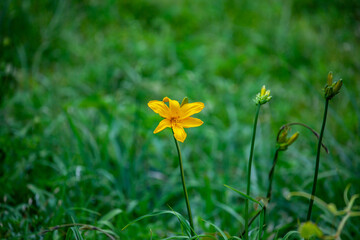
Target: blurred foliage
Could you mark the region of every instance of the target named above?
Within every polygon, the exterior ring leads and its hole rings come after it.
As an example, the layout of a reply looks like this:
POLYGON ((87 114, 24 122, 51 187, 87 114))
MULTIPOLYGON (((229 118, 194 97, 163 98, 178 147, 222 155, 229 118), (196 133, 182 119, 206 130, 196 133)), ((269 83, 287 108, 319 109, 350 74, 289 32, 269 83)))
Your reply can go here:
MULTIPOLYGON (((195 224, 205 232, 214 230, 200 219, 206 219, 233 235, 240 234, 242 226, 243 200, 222 185, 227 184, 243 190, 245 186, 246 163, 255 108, 252 100, 264 83, 271 91, 273 99, 261 112, 255 149, 254 170, 252 186, 254 196, 264 196, 267 185, 267 176, 276 145, 276 134, 281 125, 290 122, 303 122, 316 129, 320 128, 323 106, 322 89, 325 85, 328 71, 334 71, 334 79, 343 78, 343 91, 331 101, 324 141, 330 151, 329 155, 322 153, 317 196, 342 207, 342 193, 348 182, 359 187, 360 121, 360 89, 358 56, 360 52, 360 1, 274 1, 247 0, 193 1, 181 0, 65 1, 1 0, 0 5, 0 209, 0 237, 7 239, 26 236, 34 240, 42 229, 61 224, 78 222, 112 230, 123 239, 161 238, 181 232, 176 218, 169 216, 158 217, 136 223, 122 232, 121 228, 138 217, 159 210, 169 210, 168 206, 185 215, 175 149, 169 131, 152 134, 160 118, 145 105, 148 101, 168 96, 179 101, 186 95, 191 101, 203 101, 206 107, 198 116, 206 123, 198 128, 189 129, 187 141, 181 145, 195 224), (115 209, 123 211, 104 222, 100 220, 115 209)), ((281 237, 290 230, 297 229, 297 220, 306 218, 307 201, 297 200, 288 201, 282 196, 289 191, 310 192, 315 161, 316 141, 312 134, 293 127, 302 134, 287 152, 280 154, 274 180, 273 200, 269 207, 267 233, 281 237)), ((359 219, 353 218, 347 222, 342 239, 359 239, 359 219)), ((46 239, 61 239, 68 231, 60 229, 45 235, 46 239)), ((86 231, 85 238, 106 239, 95 231, 86 231)), ((321 211, 315 208, 312 216, 320 216, 321 211)), ((321 225, 325 218, 312 219, 321 225)), ((330 229, 322 229, 326 235, 330 229)))

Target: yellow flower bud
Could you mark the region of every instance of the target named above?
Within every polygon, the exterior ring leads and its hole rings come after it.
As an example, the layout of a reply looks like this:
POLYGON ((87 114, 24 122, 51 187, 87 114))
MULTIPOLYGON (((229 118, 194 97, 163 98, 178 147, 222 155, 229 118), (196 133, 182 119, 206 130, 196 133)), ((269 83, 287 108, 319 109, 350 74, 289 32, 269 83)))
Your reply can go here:
POLYGON ((290 127, 286 126, 281 132, 280 134, 277 142, 280 144, 281 143, 285 143, 287 140, 287 136, 288 132, 290 129, 290 127))
POLYGON ((266 103, 271 100, 272 96, 270 96, 270 90, 266 90, 265 85, 263 85, 261 89, 260 93, 257 94, 255 100, 254 98, 254 102, 258 105, 259 104, 261 105, 266 103))
POLYGON ((287 141, 287 146, 289 146, 293 143, 295 142, 299 135, 299 132, 297 132, 291 136, 287 141))
POLYGON ((288 132, 290 131, 290 127, 285 127, 280 134, 277 140, 277 147, 280 151, 284 151, 287 150, 288 146, 295 142, 299 135, 299 132, 297 132, 294 134, 289 138, 287 138, 288 132))
POLYGON ((328 208, 332 214, 336 215, 338 211, 336 205, 333 203, 331 203, 327 205, 328 208))
POLYGON ((342 86, 342 79, 340 79, 340 80, 336 82, 333 88, 333 89, 336 95, 338 93, 342 86))
POLYGON ((330 71, 328 74, 327 81, 327 85, 330 86, 332 85, 333 75, 334 74, 330 71))
POLYGON ((342 86, 342 81, 341 79, 338 81, 334 83, 332 82, 333 78, 333 76, 332 72, 329 72, 327 80, 327 84, 324 89, 324 95, 327 100, 329 100, 333 98, 336 94, 338 94, 342 86))
POLYGON ((261 97, 265 95, 265 91, 266 91, 265 85, 263 85, 261 89, 260 95, 261 97))

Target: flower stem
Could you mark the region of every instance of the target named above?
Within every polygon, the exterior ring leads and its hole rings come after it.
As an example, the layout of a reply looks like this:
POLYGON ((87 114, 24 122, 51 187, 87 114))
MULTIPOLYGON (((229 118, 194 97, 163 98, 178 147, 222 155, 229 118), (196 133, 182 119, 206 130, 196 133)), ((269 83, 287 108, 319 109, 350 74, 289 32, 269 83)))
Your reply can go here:
MULTIPOLYGON (((247 182, 247 189, 246 193, 249 197, 250 195, 250 189, 251 173, 252 163, 254 146, 255 140, 257 123, 260 110, 261 104, 258 104, 258 105, 254 121, 253 132, 251 144, 250 154, 248 163, 247 182)), ((249 210, 249 201, 247 198, 245 201, 245 239, 248 239, 248 229, 249 213, 248 208, 249 210)))
POLYGON ((269 173, 269 184, 268 188, 267 195, 268 202, 270 202, 272 194, 272 184, 275 168, 277 162, 279 150, 279 148, 277 148, 277 149, 274 156, 273 163, 272 167, 269 173))
POLYGON ((183 188, 185 198, 187 209, 189 221, 191 229, 191 236, 193 236, 195 235, 193 221, 192 216, 191 209, 188 196, 187 190, 185 182, 184 172, 183 168, 182 159, 181 153, 178 141, 177 141, 174 136, 174 139, 177 150, 179 159, 179 164, 181 177, 183 188))
POLYGON ((314 197, 316 192, 317 181, 319 168, 320 158, 320 154, 322 142, 323 135, 325 127, 327 115, 329 100, 330 99, 326 99, 325 103, 325 107, 322 125, 318 142, 317 150, 316 163, 314 177, 312 191, 311 198, 309 203, 309 207, 307 215, 307 221, 310 221, 312 210, 313 205, 314 201, 314 197))
MULTIPOLYGON (((268 203, 269 203, 271 199, 273 175, 274 175, 275 168, 278 158, 279 149, 277 149, 275 153, 273 161, 273 165, 269 173, 269 184, 267 194, 268 203)), ((266 205, 265 205, 262 210, 258 211, 255 216, 254 216, 250 219, 248 223, 248 227, 250 227, 254 220, 260 215, 263 210, 264 212, 264 217, 265 217, 266 209, 266 205)), ((244 232, 242 233, 242 237, 245 233, 245 229, 244 232)), ((265 218, 264 219, 264 226, 265 224, 265 218)))

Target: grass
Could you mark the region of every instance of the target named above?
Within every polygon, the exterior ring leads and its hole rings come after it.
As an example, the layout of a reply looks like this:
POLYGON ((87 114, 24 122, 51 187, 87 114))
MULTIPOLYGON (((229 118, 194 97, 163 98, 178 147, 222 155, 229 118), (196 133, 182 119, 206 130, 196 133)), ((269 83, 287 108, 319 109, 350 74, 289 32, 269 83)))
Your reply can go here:
MULTIPOLYGON (((321 153, 317 195, 326 202, 333 203, 340 209, 344 207, 343 194, 345 187, 351 182, 350 196, 358 192, 360 165, 359 160, 360 103, 359 60, 359 3, 355 1, 290 1, 286 2, 274 1, 137 1, 48 1, 6 0, 1 3, 0 52, 1 92, 0 131, 0 238, 5 239, 37 239, 40 232, 51 227, 64 224, 81 223, 112 231, 122 239, 159 239, 181 234, 181 225, 176 217, 170 214, 144 219, 121 231, 124 226, 142 216, 171 208, 186 217, 186 207, 183 200, 176 153, 169 130, 154 135, 152 131, 160 119, 146 105, 149 100, 160 100, 165 96, 179 100, 188 95, 190 102, 200 101, 205 103, 205 108, 199 115, 205 125, 187 130, 188 136, 181 148, 195 227, 202 233, 219 232, 212 224, 231 236, 240 234, 243 227, 244 200, 223 185, 228 185, 245 192, 247 160, 250 146, 253 118, 256 108, 252 100, 264 83, 271 90, 272 100, 262 108, 258 126, 251 183, 252 196, 266 196, 267 179, 276 145, 276 134, 282 125, 289 122, 304 122, 319 132, 323 110, 322 92, 328 71, 334 71, 334 79, 343 78, 344 84, 341 93, 331 101, 323 142, 330 149, 330 154, 321 153)), ((272 202, 267 209, 267 232, 280 238, 298 227, 297 221, 305 221, 308 201, 301 198, 287 199, 283 196, 292 191, 311 192, 317 141, 309 131, 293 126, 294 131, 300 131, 300 138, 285 152, 280 154, 274 178, 272 202)), ((104 234, 75 227, 45 234, 44 239, 64 239, 80 232, 84 239, 107 239, 104 234)), ((311 218, 326 232, 334 232, 339 219, 330 219, 315 205, 311 218)), ((359 237, 359 218, 349 218, 341 239, 355 239, 359 237)))

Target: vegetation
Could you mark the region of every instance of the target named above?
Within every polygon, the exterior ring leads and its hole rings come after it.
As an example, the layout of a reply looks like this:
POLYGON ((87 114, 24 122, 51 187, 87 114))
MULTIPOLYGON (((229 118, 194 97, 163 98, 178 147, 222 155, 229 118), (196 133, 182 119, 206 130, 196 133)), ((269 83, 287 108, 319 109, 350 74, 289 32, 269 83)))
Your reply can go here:
POLYGON ((250 239, 299 239, 303 237, 322 238, 360 239, 359 199, 360 173, 360 80, 360 4, 359 0, 311 1, 210 0, 187 1, 144 0, 64 1, 1 0, 0 8, 0 239, 188 239, 191 233, 179 169, 179 161, 171 130, 167 129, 154 135, 154 131, 161 118, 146 105, 151 100, 162 100, 165 96, 180 101, 187 95, 189 102, 203 102, 205 107, 198 115, 204 123, 201 127, 186 129, 187 137, 180 147, 195 232, 200 239, 240 239, 245 229, 245 202, 249 200, 249 221, 257 215, 249 229, 250 239), (343 79, 341 90, 328 104, 317 178, 316 197, 309 217, 309 201, 311 197, 319 140, 304 124, 320 134, 324 113, 324 89, 329 71, 333 72, 334 80, 343 79), (253 101, 263 85, 271 91, 272 100, 260 107, 254 144, 250 183, 252 188, 247 196, 248 161, 257 107, 253 101), (297 122, 289 128, 280 128, 285 124, 297 122), (299 131, 298 139, 289 139, 299 131), (279 129, 289 133, 283 136, 279 129))

